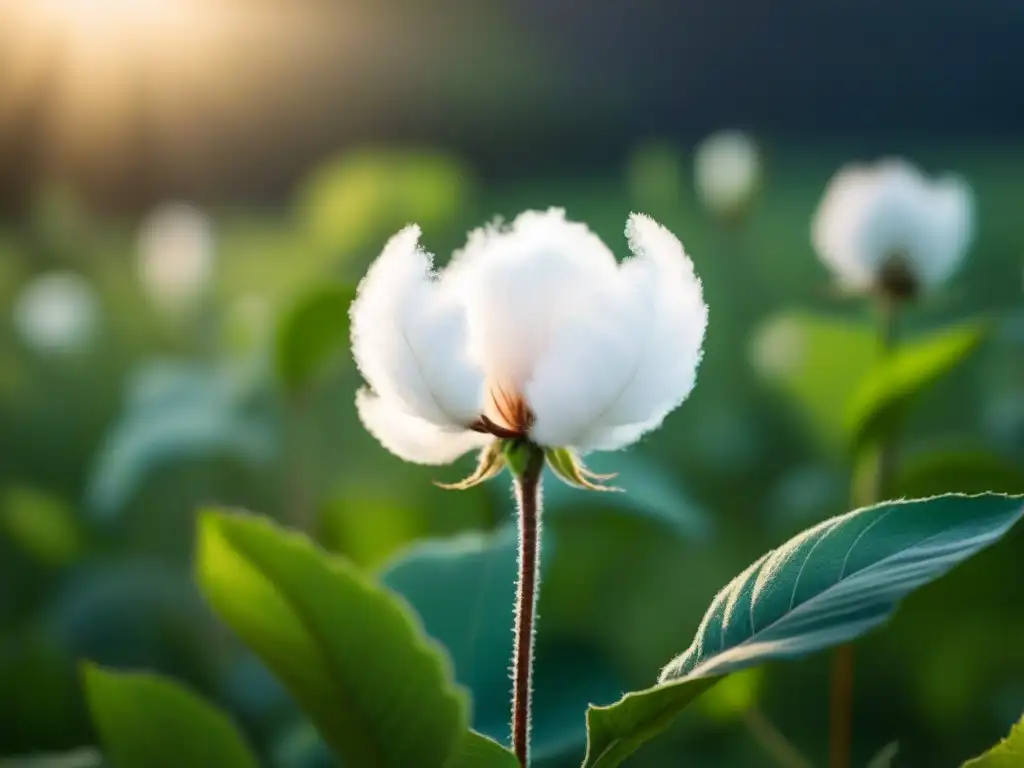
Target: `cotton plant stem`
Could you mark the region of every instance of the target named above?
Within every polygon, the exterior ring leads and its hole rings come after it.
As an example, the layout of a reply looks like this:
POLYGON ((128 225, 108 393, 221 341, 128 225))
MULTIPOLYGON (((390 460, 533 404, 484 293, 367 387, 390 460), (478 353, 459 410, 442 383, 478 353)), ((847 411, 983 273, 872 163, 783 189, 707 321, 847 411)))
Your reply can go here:
POLYGON ((531 456, 523 470, 515 479, 514 485, 518 506, 519 533, 518 574, 512 667, 513 676, 512 727, 513 750, 521 766, 529 766, 529 743, 536 606, 539 589, 539 568, 541 493, 541 474, 543 466, 543 454, 536 453, 531 456))
POLYGON ((812 768, 811 762, 797 750, 795 746, 780 732, 759 707, 753 706, 746 710, 743 719, 745 725, 753 737, 779 768, 812 768))
MULTIPOLYGON (((850 768, 852 755, 852 724, 853 694, 855 670, 853 644, 847 644, 837 648, 833 655, 830 686, 830 709, 829 768, 850 768)), ((852 494, 853 506, 858 507, 877 503, 886 499, 889 495, 896 462, 896 436, 890 432, 882 438, 869 458, 870 462, 868 482, 862 484, 859 477, 855 477, 852 494)), ((898 304, 893 298, 884 297, 880 300, 879 313, 879 339, 880 353, 884 356, 890 354, 896 346, 898 333, 898 304)))

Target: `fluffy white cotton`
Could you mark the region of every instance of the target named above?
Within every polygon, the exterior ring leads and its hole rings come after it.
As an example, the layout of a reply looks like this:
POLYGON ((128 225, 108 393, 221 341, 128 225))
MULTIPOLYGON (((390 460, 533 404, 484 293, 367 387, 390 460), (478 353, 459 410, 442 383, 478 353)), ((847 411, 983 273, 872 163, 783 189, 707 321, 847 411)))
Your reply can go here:
POLYGON ((754 193, 760 181, 761 165, 758 148, 751 137, 740 131, 728 130, 717 132, 704 139, 696 148, 694 156, 694 175, 696 191, 701 202, 713 212, 719 215, 730 216, 740 211, 754 193))
POLYGON ((466 357, 466 313, 449 290, 433 277, 431 256, 419 247, 419 228, 411 225, 393 237, 361 283, 351 310, 353 354, 361 372, 374 391, 383 399, 410 414, 446 429, 465 427, 480 413, 482 404, 482 374, 466 357))
POLYGON ((957 270, 966 254, 973 232, 973 202, 970 188, 962 179, 952 176, 929 179, 905 160, 888 159, 869 165, 850 165, 840 170, 829 183, 812 225, 812 240, 820 256, 842 285, 852 290, 863 291, 878 287, 879 274, 890 259, 902 259, 917 283, 927 289, 944 282, 957 270))
POLYGON ((97 329, 99 316, 98 300, 91 286, 79 275, 72 272, 56 271, 39 276, 26 285, 15 299, 13 307, 13 320, 15 327, 26 345, 40 352, 65 352, 80 348, 92 339, 97 329))
POLYGON ((433 465, 450 463, 463 454, 487 444, 492 438, 488 435, 466 430, 451 429, 447 430, 421 418, 408 414, 390 402, 364 389, 357 393, 356 402, 358 413, 366 429, 388 450, 403 460, 418 464, 433 465))
POLYGON ((142 284, 154 302, 164 310, 173 312, 189 309, 204 296, 212 281, 214 266, 215 240, 212 223, 204 213, 189 205, 174 203, 160 206, 144 219, 138 231, 137 266, 142 284))
POLYGON ((546 353, 554 333, 574 330, 584 334, 593 318, 593 308, 606 297, 617 266, 613 253, 585 225, 566 221, 562 210, 555 209, 545 212, 525 212, 508 227, 494 225, 471 232, 467 246, 456 254, 446 276, 464 308, 469 330, 469 351, 473 360, 495 384, 522 392, 534 372, 538 359, 546 353))
POLYGON ((592 344, 575 346, 572 338, 565 334, 538 363, 535 378, 527 389, 528 399, 537 412, 536 440, 544 445, 570 445, 581 450, 614 450, 636 441, 644 433, 659 426, 663 418, 689 395, 694 385, 707 323, 707 308, 703 301, 701 286, 679 240, 647 216, 633 214, 625 230, 634 257, 623 264, 616 275, 614 301, 589 307, 593 332, 592 344), (544 416, 552 420, 549 426, 542 421, 544 416), (572 424, 566 414, 577 416, 572 424), (563 369, 568 358, 568 375, 563 369))
POLYGON ((656 426, 692 391, 707 322, 700 283, 678 239, 648 217, 633 215, 626 228, 633 256, 620 265, 610 250, 585 225, 567 221, 561 209, 524 213, 507 226, 494 225, 471 233, 467 244, 440 276, 430 275, 431 258, 418 247, 418 229, 410 227, 391 240, 362 283, 352 310, 354 355, 374 394, 361 393, 357 403, 366 427, 395 455, 421 463, 442 463, 493 438, 470 430, 483 416, 546 447, 570 447, 585 451, 622 448, 656 426), (509 403, 521 404, 528 417, 518 422, 509 403))

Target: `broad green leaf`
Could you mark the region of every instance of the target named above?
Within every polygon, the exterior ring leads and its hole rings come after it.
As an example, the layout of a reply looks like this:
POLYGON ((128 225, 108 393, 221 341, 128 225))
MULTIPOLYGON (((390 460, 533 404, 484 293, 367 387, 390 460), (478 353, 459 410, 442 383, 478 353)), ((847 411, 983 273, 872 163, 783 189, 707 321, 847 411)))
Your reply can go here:
MULTIPOLYGON (((508 671, 513 641, 513 611, 517 573, 516 529, 508 525, 494 534, 470 533, 448 539, 423 542, 410 548, 384 570, 381 581, 402 595, 419 613, 427 633, 446 647, 454 661, 456 679, 472 692, 474 729, 505 744, 509 736, 511 682, 508 671)), ((603 660, 593 650, 546 637, 543 620, 539 626, 534 677, 533 722, 531 745, 535 763, 583 749, 586 736, 581 714, 589 703, 613 701, 622 692, 603 660)), ((553 548, 548 534, 543 546, 542 569, 550 562, 553 548)))
POLYGON ((84 538, 72 511, 66 503, 46 493, 31 488, 9 488, 0 498, 0 528, 26 552, 42 562, 54 566, 69 565, 81 555, 85 545, 84 538))
POLYGON ((1024 764, 1024 716, 1012 728, 1007 737, 982 755, 970 760, 963 764, 962 768, 1021 768, 1024 764))
POLYGON ((520 768, 518 761, 514 754, 493 740, 474 731, 470 730, 465 733, 456 750, 446 763, 445 768, 520 768))
POLYGON ((63 753, 51 753, 26 755, 9 758, 0 758, 0 768, 101 768, 105 765, 102 754, 95 749, 86 747, 63 753))
POLYGON ((895 496, 909 498, 930 496, 950 492, 973 493, 992 492, 1014 494, 1024 494, 1024 468, 1013 463, 1000 455, 981 449, 968 449, 958 448, 932 451, 910 455, 902 459, 895 486, 895 496))
POLYGON ((87 499, 90 510, 98 517, 108 519, 117 515, 152 473, 176 462, 227 456, 251 466, 260 466, 272 457, 275 447, 273 430, 270 421, 248 407, 260 383, 249 368, 237 367, 214 368, 195 364, 158 361, 142 367, 129 382, 126 408, 106 437, 90 474, 87 499))
POLYGON ((83 682, 88 705, 106 755, 117 766, 147 768, 257 768, 258 762, 228 717, 176 683, 150 674, 110 672, 87 663, 83 668, 83 682))
MULTIPOLYGON (((596 472, 616 475, 609 483, 625 492, 597 492, 570 487, 546 469, 543 488, 545 514, 558 515, 601 509, 649 520, 673 530, 686 537, 704 541, 711 537, 713 526, 710 515, 691 498, 672 475, 663 469, 654 461, 636 453, 607 453, 587 457, 586 466, 596 472)), ((488 485, 496 493, 501 493, 503 502, 514 511, 514 501, 500 483, 492 483, 488 485)))
POLYGON ((347 350, 349 339, 349 306, 356 293, 350 286, 339 284, 328 284, 319 287, 302 298, 282 316, 277 327, 275 346, 275 355, 278 377, 289 392, 294 394, 306 390, 342 350, 347 350))
POLYGON ((421 635, 416 621, 398 599, 371 582, 346 561, 326 555, 301 536, 287 532, 259 517, 208 511, 201 518, 197 558, 197 581, 217 613, 282 681, 344 764, 405 767, 410 765, 443 766, 465 730, 465 695, 450 682, 448 661, 440 650, 421 635))
POLYGON ((866 375, 859 377, 859 383, 847 402, 844 418, 846 431, 853 446, 861 446, 885 432, 901 418, 912 399, 950 372, 978 347, 985 335, 988 326, 980 322, 971 322, 932 335, 924 339, 905 343, 892 353, 879 359, 866 375))
POLYGON ((753 340, 751 353, 753 365, 759 376, 779 390, 795 404, 805 423, 823 447, 839 453, 846 446, 842 409, 835 404, 846 402, 853 393, 858 381, 876 360, 878 343, 872 328, 866 324, 857 324, 846 320, 800 312, 783 314, 769 320, 757 332, 753 340))
POLYGON ((592 707, 588 712, 589 745, 585 768, 610 768, 619 764, 641 744, 661 731, 718 677, 771 660, 795 658, 850 641, 887 621, 902 598, 944 574, 957 564, 1001 538, 1024 514, 1024 498, 990 494, 975 496, 952 495, 866 507, 826 521, 802 533, 762 557, 730 582, 713 600, 690 647, 666 666, 656 687, 630 694, 610 707, 592 707))
POLYGON ((699 678, 688 682, 654 686, 643 691, 628 693, 616 703, 606 707, 589 707, 586 714, 588 745, 582 768, 614 768, 622 763, 644 744, 665 731, 685 708, 721 678, 699 678))

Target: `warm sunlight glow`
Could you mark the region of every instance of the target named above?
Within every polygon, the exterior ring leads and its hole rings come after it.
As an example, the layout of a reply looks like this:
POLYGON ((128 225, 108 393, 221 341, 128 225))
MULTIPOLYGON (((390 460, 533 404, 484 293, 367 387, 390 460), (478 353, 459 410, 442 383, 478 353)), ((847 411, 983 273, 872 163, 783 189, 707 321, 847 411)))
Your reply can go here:
POLYGON ((34 0, 36 12, 43 16, 49 16, 53 23, 63 24, 77 35, 101 38, 119 35, 121 30, 137 32, 145 28, 173 20, 175 16, 188 11, 187 3, 180 0, 34 0))
POLYGON ((316 23, 320 14, 264 0, 0 0, 0 135, 35 136, 47 166, 104 173, 121 157, 151 157, 158 147, 164 163, 173 168, 184 162, 206 162, 195 154, 197 140, 207 141, 221 125, 248 123, 250 113, 266 102, 261 96, 301 58, 297 52, 316 48, 307 44, 313 33, 323 38, 325 25, 316 23))

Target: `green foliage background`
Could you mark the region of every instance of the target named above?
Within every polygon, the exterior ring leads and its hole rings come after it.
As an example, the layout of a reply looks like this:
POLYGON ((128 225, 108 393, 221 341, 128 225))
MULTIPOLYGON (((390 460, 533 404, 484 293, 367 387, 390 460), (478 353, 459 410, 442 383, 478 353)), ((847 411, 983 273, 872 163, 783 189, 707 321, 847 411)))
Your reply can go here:
MULTIPOLYGON (((255 509, 311 536, 404 593, 434 637, 449 641, 459 679, 478 689, 473 726, 501 739, 511 607, 508 562, 499 556, 512 511, 506 478, 459 494, 432 485, 461 478, 472 464, 441 468, 407 466, 384 451, 358 424, 352 398, 360 383, 344 339, 344 300, 387 236, 410 220, 424 225, 424 243, 444 261, 472 226, 528 208, 563 206, 625 256, 623 226, 630 210, 646 211, 680 235, 702 278, 712 314, 705 356, 694 395, 659 430, 630 451, 594 460, 597 471, 621 469, 626 495, 607 498, 550 489, 541 605, 537 735, 550 749, 544 765, 579 765, 584 701, 608 704, 624 691, 653 685, 662 666, 686 647, 713 593, 758 556, 805 526, 848 509, 853 466, 843 408, 874 353, 868 308, 834 297, 809 245, 809 220, 826 180, 846 157, 837 152, 768 146, 765 183, 742 227, 719 227, 695 202, 685 149, 659 146, 654 163, 648 147, 591 175, 493 183, 477 179, 466 162, 435 151, 369 148, 327 162, 296 189, 290 210, 214 210, 218 264, 214 296, 202 313, 172 323, 146 298, 132 269, 135 220, 99 215, 64 188, 40 187, 31 217, 0 229, 0 303, 7 311, 32 275, 57 267, 82 273, 102 299, 100 333, 84 350, 58 356, 26 348, 5 311, 0 332, 0 756, 69 749, 96 742, 80 690, 76 662, 170 674, 232 713, 265 763, 282 768, 329 765, 310 730, 275 681, 211 615, 191 579, 197 509, 206 502, 255 509), (413 569, 458 543, 479 548, 467 571, 442 575, 432 592, 413 569)), ((979 234, 962 275, 907 315, 903 331, 908 339, 966 321, 985 321, 990 332, 965 362, 939 381, 904 414, 900 494, 987 490, 1024 492, 1024 309, 1019 201, 1024 198, 1024 151, 951 144, 914 155, 927 168, 963 172, 977 193, 979 234)), ((999 740, 1024 709, 1024 616, 1014 585, 1024 583, 1023 533, 1017 529, 1007 540, 911 598, 885 632, 857 644, 856 764, 863 765, 888 742, 900 741, 899 766, 954 766, 999 740)), ((825 657, 779 664, 708 695, 667 737, 640 751, 628 765, 750 766, 768 764, 742 726, 741 713, 753 701, 819 762, 825 753, 827 674, 825 657)))

